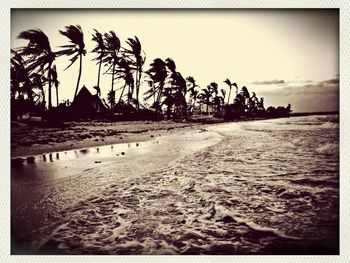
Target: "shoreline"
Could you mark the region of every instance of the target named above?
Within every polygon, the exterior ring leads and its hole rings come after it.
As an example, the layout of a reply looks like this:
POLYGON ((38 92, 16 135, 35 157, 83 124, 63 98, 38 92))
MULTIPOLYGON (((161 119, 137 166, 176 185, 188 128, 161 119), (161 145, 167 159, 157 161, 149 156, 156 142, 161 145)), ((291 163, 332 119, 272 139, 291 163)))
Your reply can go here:
POLYGON ((16 158, 21 158, 36 155, 45 154, 53 152, 73 150, 94 147, 98 147, 113 144, 148 141, 159 137, 176 133, 181 134, 191 130, 199 130, 204 128, 208 125, 211 125, 215 123, 171 122, 143 122, 126 122, 113 124, 105 122, 100 122, 97 127, 81 128, 82 124, 77 123, 69 124, 69 128, 64 128, 64 131, 57 129, 34 127, 25 123, 21 128, 15 127, 11 127, 11 159, 16 158), (35 133, 36 137, 30 137, 35 133), (124 128, 129 128, 129 132, 124 128))
MULTIPOLYGON (((10 155, 11 159, 62 151, 96 147, 113 144, 137 142, 147 141, 157 137, 163 136, 176 133, 183 133, 192 130, 198 130, 203 129, 210 125, 249 121, 271 119, 258 117, 235 120, 226 120, 212 117, 204 117, 204 118, 191 121, 178 122, 172 121, 126 121, 118 122, 96 121, 74 122, 68 122, 56 127, 45 127, 42 123, 28 122, 19 122, 11 123, 11 151, 10 155)), ((288 117, 297 117, 309 115, 321 115, 313 113, 304 113, 302 114, 292 114, 288 117)))

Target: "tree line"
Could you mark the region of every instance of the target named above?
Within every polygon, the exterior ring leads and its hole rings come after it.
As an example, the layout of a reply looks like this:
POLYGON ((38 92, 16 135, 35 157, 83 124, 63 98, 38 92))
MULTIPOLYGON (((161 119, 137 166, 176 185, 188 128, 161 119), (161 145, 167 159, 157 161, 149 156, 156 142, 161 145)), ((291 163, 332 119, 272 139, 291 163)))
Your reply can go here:
MULTIPOLYGON (((149 68, 145 70, 146 55, 137 36, 126 39, 126 47, 122 47, 120 39, 114 31, 102 33, 95 29, 90 39, 96 44, 91 51, 95 55, 94 59, 97 67, 97 79, 94 87, 99 97, 101 93, 100 83, 102 75, 110 75, 110 86, 106 100, 102 100, 111 112, 140 111, 140 107, 145 107, 140 102, 140 89, 142 79, 148 83, 148 88, 144 95, 144 101, 151 101, 150 107, 159 116, 164 115, 168 118, 187 118, 188 114, 192 114, 197 105, 201 112, 202 105, 206 105, 206 113, 208 114, 210 106, 213 112, 219 113, 224 105, 230 105, 231 89, 235 87, 235 98, 232 102, 245 110, 254 108, 258 110, 264 109, 263 98, 259 101, 254 94, 251 98, 246 87, 242 87, 242 91, 238 92, 238 85, 227 79, 223 82, 228 85, 229 93, 226 100, 226 89, 219 89, 219 85, 215 82, 209 83, 205 89, 198 86, 195 79, 191 76, 184 77, 177 69, 175 61, 170 58, 162 59, 157 57, 150 63, 149 68), (115 87, 117 81, 122 83, 121 87, 115 87), (116 98, 116 90, 120 91, 119 98, 116 98)), ((67 39, 67 44, 60 46, 58 51, 53 51, 49 39, 45 33, 39 29, 33 29, 21 32, 17 38, 28 41, 28 44, 11 50, 11 97, 14 107, 24 108, 28 111, 34 109, 41 111, 52 110, 52 89, 56 90, 56 105, 59 105, 59 81, 56 63, 57 58, 64 56, 68 57, 69 61, 65 70, 69 69, 74 63, 79 62, 79 68, 73 100, 74 101, 79 91, 81 76, 83 68, 83 59, 87 52, 85 45, 83 30, 79 25, 69 25, 58 32, 67 39), (45 94, 45 85, 49 91, 45 94)))

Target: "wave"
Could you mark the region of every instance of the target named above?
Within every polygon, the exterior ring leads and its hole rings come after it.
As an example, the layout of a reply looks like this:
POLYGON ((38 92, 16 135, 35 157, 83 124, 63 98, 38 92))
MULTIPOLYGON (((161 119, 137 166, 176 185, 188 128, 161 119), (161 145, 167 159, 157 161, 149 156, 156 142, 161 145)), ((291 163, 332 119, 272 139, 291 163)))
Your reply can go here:
POLYGON ((339 146, 338 143, 327 143, 323 145, 322 145, 315 149, 316 152, 320 154, 333 155, 334 155, 338 154, 339 150, 339 146))
POLYGON ((331 122, 327 122, 322 124, 321 123, 320 128, 329 129, 335 129, 339 128, 339 123, 331 122))

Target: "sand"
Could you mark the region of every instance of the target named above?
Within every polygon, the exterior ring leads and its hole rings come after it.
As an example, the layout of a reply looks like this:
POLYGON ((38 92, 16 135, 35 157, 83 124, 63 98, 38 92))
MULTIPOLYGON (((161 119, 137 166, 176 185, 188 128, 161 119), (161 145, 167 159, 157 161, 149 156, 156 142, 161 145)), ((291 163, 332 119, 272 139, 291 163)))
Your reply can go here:
POLYGON ((136 121, 114 122, 93 121, 87 122, 69 122, 58 125, 55 127, 49 127, 40 123, 11 122, 11 158, 28 156, 58 151, 77 149, 120 143, 147 141, 153 138, 174 133, 181 133, 195 129, 203 129, 209 123, 219 123, 223 120, 215 119, 202 122, 185 122, 163 121, 156 122, 152 121, 136 121))

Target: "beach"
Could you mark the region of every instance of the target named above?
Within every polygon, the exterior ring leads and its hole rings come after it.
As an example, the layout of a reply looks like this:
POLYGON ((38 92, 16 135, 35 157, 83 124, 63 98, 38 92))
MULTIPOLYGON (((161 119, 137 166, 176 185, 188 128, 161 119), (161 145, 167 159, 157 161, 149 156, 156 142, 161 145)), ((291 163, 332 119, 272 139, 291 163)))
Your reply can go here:
POLYGON ((11 213, 13 245, 12 252, 18 254, 208 254, 338 254, 339 213, 338 138, 338 117, 324 115, 229 123, 181 128, 154 134, 149 140, 109 145, 37 155, 34 160, 26 159, 22 165, 11 167, 11 213))
POLYGON ((27 156, 64 150, 79 149, 96 146, 100 146, 118 143, 122 143, 146 141, 159 136, 203 128, 210 123, 219 123, 224 121, 222 120, 208 117, 199 122, 151 121, 130 121, 118 122, 96 121, 74 122, 68 122, 50 127, 45 126, 39 122, 15 122, 11 123, 11 158, 23 156, 27 156))

